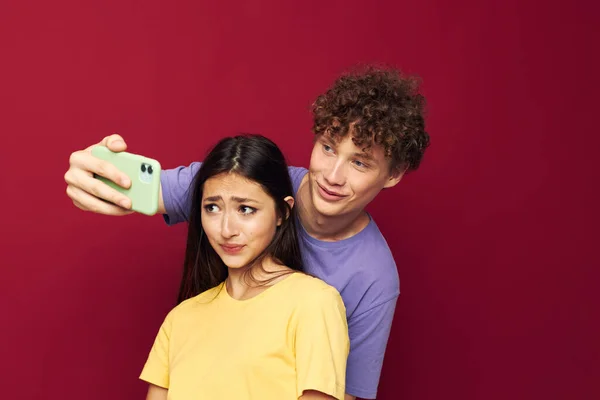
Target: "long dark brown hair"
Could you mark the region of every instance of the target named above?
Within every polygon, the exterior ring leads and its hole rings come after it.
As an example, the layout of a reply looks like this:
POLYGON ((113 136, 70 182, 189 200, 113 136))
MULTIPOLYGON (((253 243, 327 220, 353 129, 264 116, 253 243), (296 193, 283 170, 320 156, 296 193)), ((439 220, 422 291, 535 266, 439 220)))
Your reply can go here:
MULTIPOLYGON (((265 257, 270 256, 277 263, 299 271, 303 271, 297 235, 295 212, 283 198, 294 195, 292 184, 284 156, 275 143, 261 135, 244 134, 223 139, 212 149, 203 162, 192 183, 192 197, 183 274, 178 297, 178 303, 195 296, 222 283, 228 277, 228 269, 210 244, 201 224, 202 201, 204 184, 210 178, 223 173, 234 173, 261 185, 265 192, 274 200, 278 217, 282 217, 282 224, 278 226, 271 242, 260 255, 250 262, 248 266, 261 266, 265 257)), ((278 277, 282 273, 276 273, 277 275, 258 284, 264 284, 278 277)), ((250 273, 250 278, 254 279, 250 273)))

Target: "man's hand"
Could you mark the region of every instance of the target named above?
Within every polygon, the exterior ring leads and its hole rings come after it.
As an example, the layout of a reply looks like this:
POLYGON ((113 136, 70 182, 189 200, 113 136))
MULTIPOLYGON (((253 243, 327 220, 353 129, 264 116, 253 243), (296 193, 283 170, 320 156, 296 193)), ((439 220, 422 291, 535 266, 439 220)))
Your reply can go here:
MULTIPOLYGON (((69 161, 70 167, 64 176, 67 186, 66 193, 76 206, 85 211, 108 215, 126 215, 132 213, 130 199, 92 176, 94 173, 110 180, 124 188, 129 188, 131 184, 130 179, 109 162, 94 157, 91 153, 93 145, 83 150, 77 151, 71 154, 69 161)), ((114 152, 121 152, 126 150, 127 146, 122 137, 118 133, 104 138, 99 144, 107 147, 114 152)))

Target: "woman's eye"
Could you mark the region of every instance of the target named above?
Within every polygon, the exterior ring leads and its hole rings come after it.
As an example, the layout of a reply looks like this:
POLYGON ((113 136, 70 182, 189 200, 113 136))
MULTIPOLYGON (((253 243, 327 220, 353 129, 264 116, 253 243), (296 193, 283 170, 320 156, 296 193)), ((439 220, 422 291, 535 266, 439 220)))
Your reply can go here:
POLYGON ((246 206, 241 206, 240 208, 240 212, 245 215, 250 215, 255 213, 256 211, 256 209, 252 207, 246 206))
POLYGON ((204 206, 205 211, 209 213, 213 213, 218 211, 218 207, 214 204, 209 204, 204 206))
POLYGON ((323 147, 324 151, 327 152, 333 152, 333 150, 331 146, 324 144, 323 147))

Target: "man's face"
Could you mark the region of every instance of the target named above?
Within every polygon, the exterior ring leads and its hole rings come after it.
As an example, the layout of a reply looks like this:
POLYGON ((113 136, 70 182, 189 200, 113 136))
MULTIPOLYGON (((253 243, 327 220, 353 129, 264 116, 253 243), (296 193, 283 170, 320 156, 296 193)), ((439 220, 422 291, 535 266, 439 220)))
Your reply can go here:
POLYGON ((353 144, 351 132, 337 143, 326 133, 318 136, 312 152, 309 171, 309 185, 312 201, 318 213, 329 217, 356 213, 364 209, 382 189, 394 186, 400 181, 403 173, 390 171, 389 160, 385 158, 383 147, 374 144, 367 152, 353 144))

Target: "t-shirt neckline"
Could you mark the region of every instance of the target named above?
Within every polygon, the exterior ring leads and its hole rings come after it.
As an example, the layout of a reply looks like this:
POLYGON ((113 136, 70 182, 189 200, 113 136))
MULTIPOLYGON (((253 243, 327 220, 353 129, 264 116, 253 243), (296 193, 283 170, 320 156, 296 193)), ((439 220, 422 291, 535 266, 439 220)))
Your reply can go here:
POLYGON ((267 287, 264 291, 248 299, 239 300, 232 297, 228 292, 226 286, 226 281, 222 282, 219 289, 219 297, 225 297, 229 301, 235 303, 244 304, 248 304, 260 298, 264 297, 270 293, 274 291, 273 289, 281 290, 281 287, 289 284, 288 281, 295 279, 295 275, 300 275, 302 272, 295 271, 288 274, 290 275, 280 281, 271 286, 267 287))

